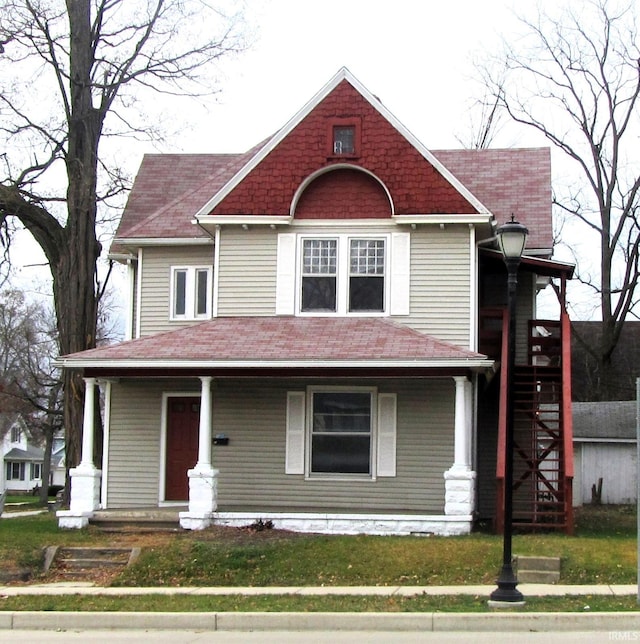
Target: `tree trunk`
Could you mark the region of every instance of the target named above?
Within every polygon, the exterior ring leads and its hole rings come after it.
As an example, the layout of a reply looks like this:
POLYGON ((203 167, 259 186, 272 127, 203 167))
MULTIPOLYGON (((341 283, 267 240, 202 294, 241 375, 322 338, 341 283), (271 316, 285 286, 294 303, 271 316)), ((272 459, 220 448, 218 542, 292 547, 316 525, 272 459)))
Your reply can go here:
MULTIPOLYGON (((68 179, 67 202, 68 217, 63 245, 58 263, 52 267, 54 296, 61 354, 66 355, 95 347, 97 310, 96 283, 96 264, 101 250, 96 235, 98 142, 100 138, 103 116, 93 107, 91 91, 92 84, 91 73, 92 61, 90 0, 67 0, 70 29, 70 104, 69 133, 66 166, 68 179)), ((73 467, 78 464, 81 455, 84 382, 80 373, 64 370, 64 415, 67 467, 73 467)))

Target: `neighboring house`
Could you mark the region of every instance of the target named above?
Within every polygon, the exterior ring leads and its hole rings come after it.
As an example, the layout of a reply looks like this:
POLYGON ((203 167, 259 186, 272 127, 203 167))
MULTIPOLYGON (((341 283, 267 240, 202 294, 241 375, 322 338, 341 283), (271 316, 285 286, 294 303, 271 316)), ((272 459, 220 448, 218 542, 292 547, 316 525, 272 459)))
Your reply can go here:
POLYGON ((518 378, 514 515, 517 524, 570 530, 572 469, 568 323, 563 297, 572 266, 552 261, 550 158, 548 149, 430 151, 344 68, 277 133, 245 154, 147 155, 142 162, 111 249, 111 256, 128 265, 130 282, 128 341, 60 358, 61 367, 82 369, 87 383, 81 464, 72 470, 70 510, 58 512, 61 527, 84 527, 96 509, 178 507, 182 527, 198 530, 211 524, 244 525, 260 518, 290 529, 331 532, 468 534, 477 518, 494 520, 500 529, 504 480, 506 272, 494 238, 496 227, 514 215, 530 229, 518 282, 518 378), (535 320, 535 294, 553 278, 559 281, 562 320, 535 320), (96 381, 104 390, 104 456, 98 468, 92 461, 96 381))
POLYGON ((36 445, 22 416, 15 414, 5 415, 6 431, 0 444, 0 455, 2 455, 2 468, 4 483, 4 489, 10 494, 31 492, 41 485, 42 468, 44 460, 44 450, 36 445))
POLYGON ((52 486, 64 486, 66 479, 65 441, 63 437, 54 437, 52 448, 50 478, 52 486))
POLYGON ((637 499, 637 450, 636 401, 614 401, 610 402, 579 402, 573 404, 574 449, 575 463, 574 506, 592 503, 599 494, 600 502, 610 504, 622 504, 635 503, 637 499))

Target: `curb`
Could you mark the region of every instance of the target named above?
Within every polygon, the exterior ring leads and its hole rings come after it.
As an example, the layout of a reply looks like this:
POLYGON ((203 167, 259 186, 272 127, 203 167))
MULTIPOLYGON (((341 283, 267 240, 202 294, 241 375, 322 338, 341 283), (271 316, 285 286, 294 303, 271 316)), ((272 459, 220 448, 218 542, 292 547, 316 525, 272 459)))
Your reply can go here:
POLYGON ((595 631, 640 631, 640 612, 566 613, 389 613, 278 613, 256 612, 185 613, 97 612, 24 611, 0 613, 0 629, 5 630, 138 630, 271 631, 287 630, 306 631, 389 631, 458 632, 595 631))

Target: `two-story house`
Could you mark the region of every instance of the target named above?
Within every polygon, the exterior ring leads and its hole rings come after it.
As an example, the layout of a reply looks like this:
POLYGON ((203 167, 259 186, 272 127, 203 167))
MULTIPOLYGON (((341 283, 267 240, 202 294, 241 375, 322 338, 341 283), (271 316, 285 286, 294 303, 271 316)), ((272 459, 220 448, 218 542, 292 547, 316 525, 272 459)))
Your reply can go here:
POLYGON ((5 491, 11 494, 22 494, 29 493, 42 485, 42 471, 44 459, 44 451, 34 440, 24 419, 19 413, 0 413, 0 428, 4 430, 4 434, 0 440, 0 455, 2 462, 0 477, 0 493, 5 491))
POLYGON ((347 69, 342 69, 277 133, 244 154, 145 155, 110 252, 128 266, 130 285, 128 339, 118 345, 61 357, 62 367, 83 369, 87 384, 82 461, 73 471, 70 510, 58 512, 61 527, 85 526, 98 509, 177 508, 183 528, 200 529, 212 524, 245 525, 261 517, 285 528, 324 532, 465 534, 477 517, 497 518, 504 473, 503 364, 501 353, 506 295, 506 271, 495 244, 495 228, 514 214, 529 230, 527 250, 520 269, 518 341, 529 400, 522 411, 517 492, 522 498, 521 522, 532 525, 545 521, 566 529, 571 489, 571 452, 564 449, 570 423, 563 420, 563 401, 571 401, 561 359, 567 326, 534 322, 536 291, 556 277, 562 295, 572 267, 549 260, 552 252, 550 166, 548 149, 428 151, 347 69), (95 382, 105 389, 103 463, 92 463, 95 382))

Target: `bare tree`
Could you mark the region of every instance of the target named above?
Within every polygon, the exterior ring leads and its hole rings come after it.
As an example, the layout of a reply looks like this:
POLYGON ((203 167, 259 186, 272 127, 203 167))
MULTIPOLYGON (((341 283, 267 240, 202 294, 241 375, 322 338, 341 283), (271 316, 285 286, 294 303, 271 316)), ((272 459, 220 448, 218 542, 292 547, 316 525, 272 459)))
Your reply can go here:
POLYGON ((504 124, 504 113, 501 109, 500 98, 490 95, 474 101, 470 109, 470 118, 467 129, 456 136, 457 141, 465 148, 478 150, 487 149, 492 147, 504 124))
POLYGON ((0 306, 0 410, 18 413, 24 418, 34 439, 44 445, 44 455, 40 499, 43 504, 47 504, 52 447, 54 438, 62 428, 62 380, 59 372, 53 365, 53 361, 58 352, 56 327, 52 314, 42 302, 27 301, 22 292, 14 289, 2 292, 0 306))
MULTIPOLYGON (((603 399, 615 394, 607 390, 612 354, 618 342, 625 319, 630 315, 637 317, 640 237, 639 207, 640 171, 637 140, 640 133, 640 111, 637 104, 640 91, 640 54, 634 7, 630 0, 623 4, 614 0, 586 0, 566 7, 554 15, 539 13, 535 20, 521 19, 527 35, 505 44, 504 54, 480 67, 486 88, 515 122, 534 128, 562 153, 576 179, 574 185, 556 185, 554 199, 557 215, 566 220, 565 235, 579 223, 578 237, 592 240, 597 262, 583 255, 578 265, 578 277, 597 301, 602 320, 602 332, 598 342, 587 347, 599 365, 603 399)), ((573 240, 566 237, 562 242, 571 248, 573 240)))
MULTIPOLYGON (((0 133, 6 145, 3 157, 5 176, 0 183, 0 219, 2 243, 9 250, 16 225, 26 228, 41 247, 51 272, 61 354, 69 354, 95 347, 97 305, 104 288, 97 271, 101 248, 98 231, 98 205, 123 192, 122 170, 98 149, 106 136, 157 137, 158 128, 145 112, 145 100, 154 94, 195 96, 211 93, 216 81, 204 75, 218 59, 244 48, 241 15, 226 15, 207 0, 9 0, 0 0, 0 133)), ((64 373, 64 419, 68 467, 78 464, 81 441, 84 383, 79 373, 64 373)))

